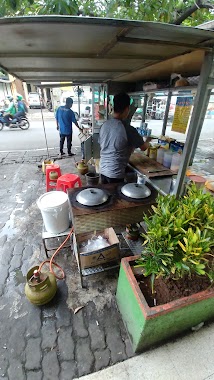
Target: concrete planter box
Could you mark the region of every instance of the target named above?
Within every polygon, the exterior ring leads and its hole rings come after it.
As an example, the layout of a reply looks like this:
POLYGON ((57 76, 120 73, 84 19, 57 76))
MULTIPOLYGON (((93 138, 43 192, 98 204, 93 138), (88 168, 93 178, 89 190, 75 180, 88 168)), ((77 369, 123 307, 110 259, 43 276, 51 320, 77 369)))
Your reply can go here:
POLYGON ((140 352, 158 343, 165 341, 170 338, 174 337, 196 325, 214 318, 214 288, 200 292, 196 294, 176 300, 166 304, 154 307, 149 307, 139 287, 136 279, 132 271, 131 266, 138 256, 123 258, 121 263, 116 296, 118 306, 131 340, 134 352, 140 352))

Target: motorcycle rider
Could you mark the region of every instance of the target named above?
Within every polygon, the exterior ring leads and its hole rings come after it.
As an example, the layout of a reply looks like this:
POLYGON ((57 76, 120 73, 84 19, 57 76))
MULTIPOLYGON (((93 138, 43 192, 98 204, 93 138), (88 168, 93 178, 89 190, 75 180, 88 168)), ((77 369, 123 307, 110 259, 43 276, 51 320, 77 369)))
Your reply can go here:
POLYGON ((16 113, 16 108, 14 100, 12 96, 8 96, 8 99, 10 103, 9 104, 8 108, 6 109, 5 110, 4 119, 7 126, 9 126, 10 122, 14 117, 14 116, 16 113))
POLYGON ((25 117, 27 112, 28 112, 27 106, 26 105, 24 101, 22 96, 18 94, 17 97, 17 111, 14 116, 14 118, 15 118, 19 119, 21 116, 25 117))

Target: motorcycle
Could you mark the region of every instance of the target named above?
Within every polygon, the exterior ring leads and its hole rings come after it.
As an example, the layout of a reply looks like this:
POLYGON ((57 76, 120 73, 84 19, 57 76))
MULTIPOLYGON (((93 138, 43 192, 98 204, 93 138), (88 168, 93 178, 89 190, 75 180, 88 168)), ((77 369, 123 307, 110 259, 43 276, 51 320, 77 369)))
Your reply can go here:
POLYGON ((24 116, 20 116, 16 118, 11 119, 10 118, 8 123, 8 120, 5 120, 4 115, 4 110, 0 111, 0 132, 5 126, 12 129, 13 128, 19 128, 23 130, 25 130, 29 129, 30 125, 29 121, 26 115, 24 116))

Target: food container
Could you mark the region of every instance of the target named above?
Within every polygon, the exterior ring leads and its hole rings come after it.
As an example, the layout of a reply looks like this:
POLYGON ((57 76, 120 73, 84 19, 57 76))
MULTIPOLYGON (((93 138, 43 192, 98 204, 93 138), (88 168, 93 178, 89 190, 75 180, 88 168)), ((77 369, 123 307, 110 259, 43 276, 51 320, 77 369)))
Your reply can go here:
POLYGON ((157 156, 157 147, 152 147, 152 145, 149 149, 149 158, 150 158, 154 160, 156 160, 157 156))
POLYGON ((205 185, 206 179, 198 175, 190 175, 188 178, 193 182, 195 183, 197 187, 203 187, 205 185))
POLYGON ((157 151, 157 163, 158 161, 161 165, 163 163, 164 153, 165 153, 165 149, 160 147, 157 151))
POLYGON ((93 172, 89 172, 85 174, 86 182, 87 185, 90 186, 94 186, 98 185, 99 181, 99 174, 93 172))
POLYGON ((172 167, 171 166, 172 158, 173 153, 170 151, 168 150, 164 152, 163 162, 163 166, 167 167, 168 168, 172 167))
POLYGON ((176 173, 178 172, 181 161, 181 156, 182 158, 181 154, 177 153, 176 153, 172 155, 172 160, 170 169, 176 173))
POLYGON ((137 175, 137 184, 145 184, 146 182, 146 176, 144 175, 137 175))

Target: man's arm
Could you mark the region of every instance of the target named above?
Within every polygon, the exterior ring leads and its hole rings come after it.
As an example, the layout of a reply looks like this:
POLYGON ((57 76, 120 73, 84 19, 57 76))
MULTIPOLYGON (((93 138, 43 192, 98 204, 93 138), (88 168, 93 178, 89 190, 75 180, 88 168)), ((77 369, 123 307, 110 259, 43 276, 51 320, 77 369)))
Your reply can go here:
POLYGON ((8 108, 6 109, 5 110, 6 113, 10 113, 13 107, 13 104, 10 103, 8 108))
POLYGON ((82 130, 79 125, 76 119, 74 112, 71 110, 72 114, 72 123, 74 123, 77 128, 81 131, 82 131, 82 130))
POLYGON ((82 129, 79 125, 77 121, 74 122, 74 123, 79 130, 82 131, 82 129))
POLYGON ((147 150, 149 148, 150 144, 149 143, 151 140, 149 137, 139 148, 143 151, 147 150))
POLYGON ((126 130, 129 146, 131 146, 133 151, 134 151, 135 148, 139 148, 143 151, 147 150, 149 146, 149 143, 151 140, 150 136, 149 138, 148 136, 145 142, 143 138, 140 134, 139 136, 139 134, 135 128, 128 123, 127 122, 123 122, 124 125, 126 130))

